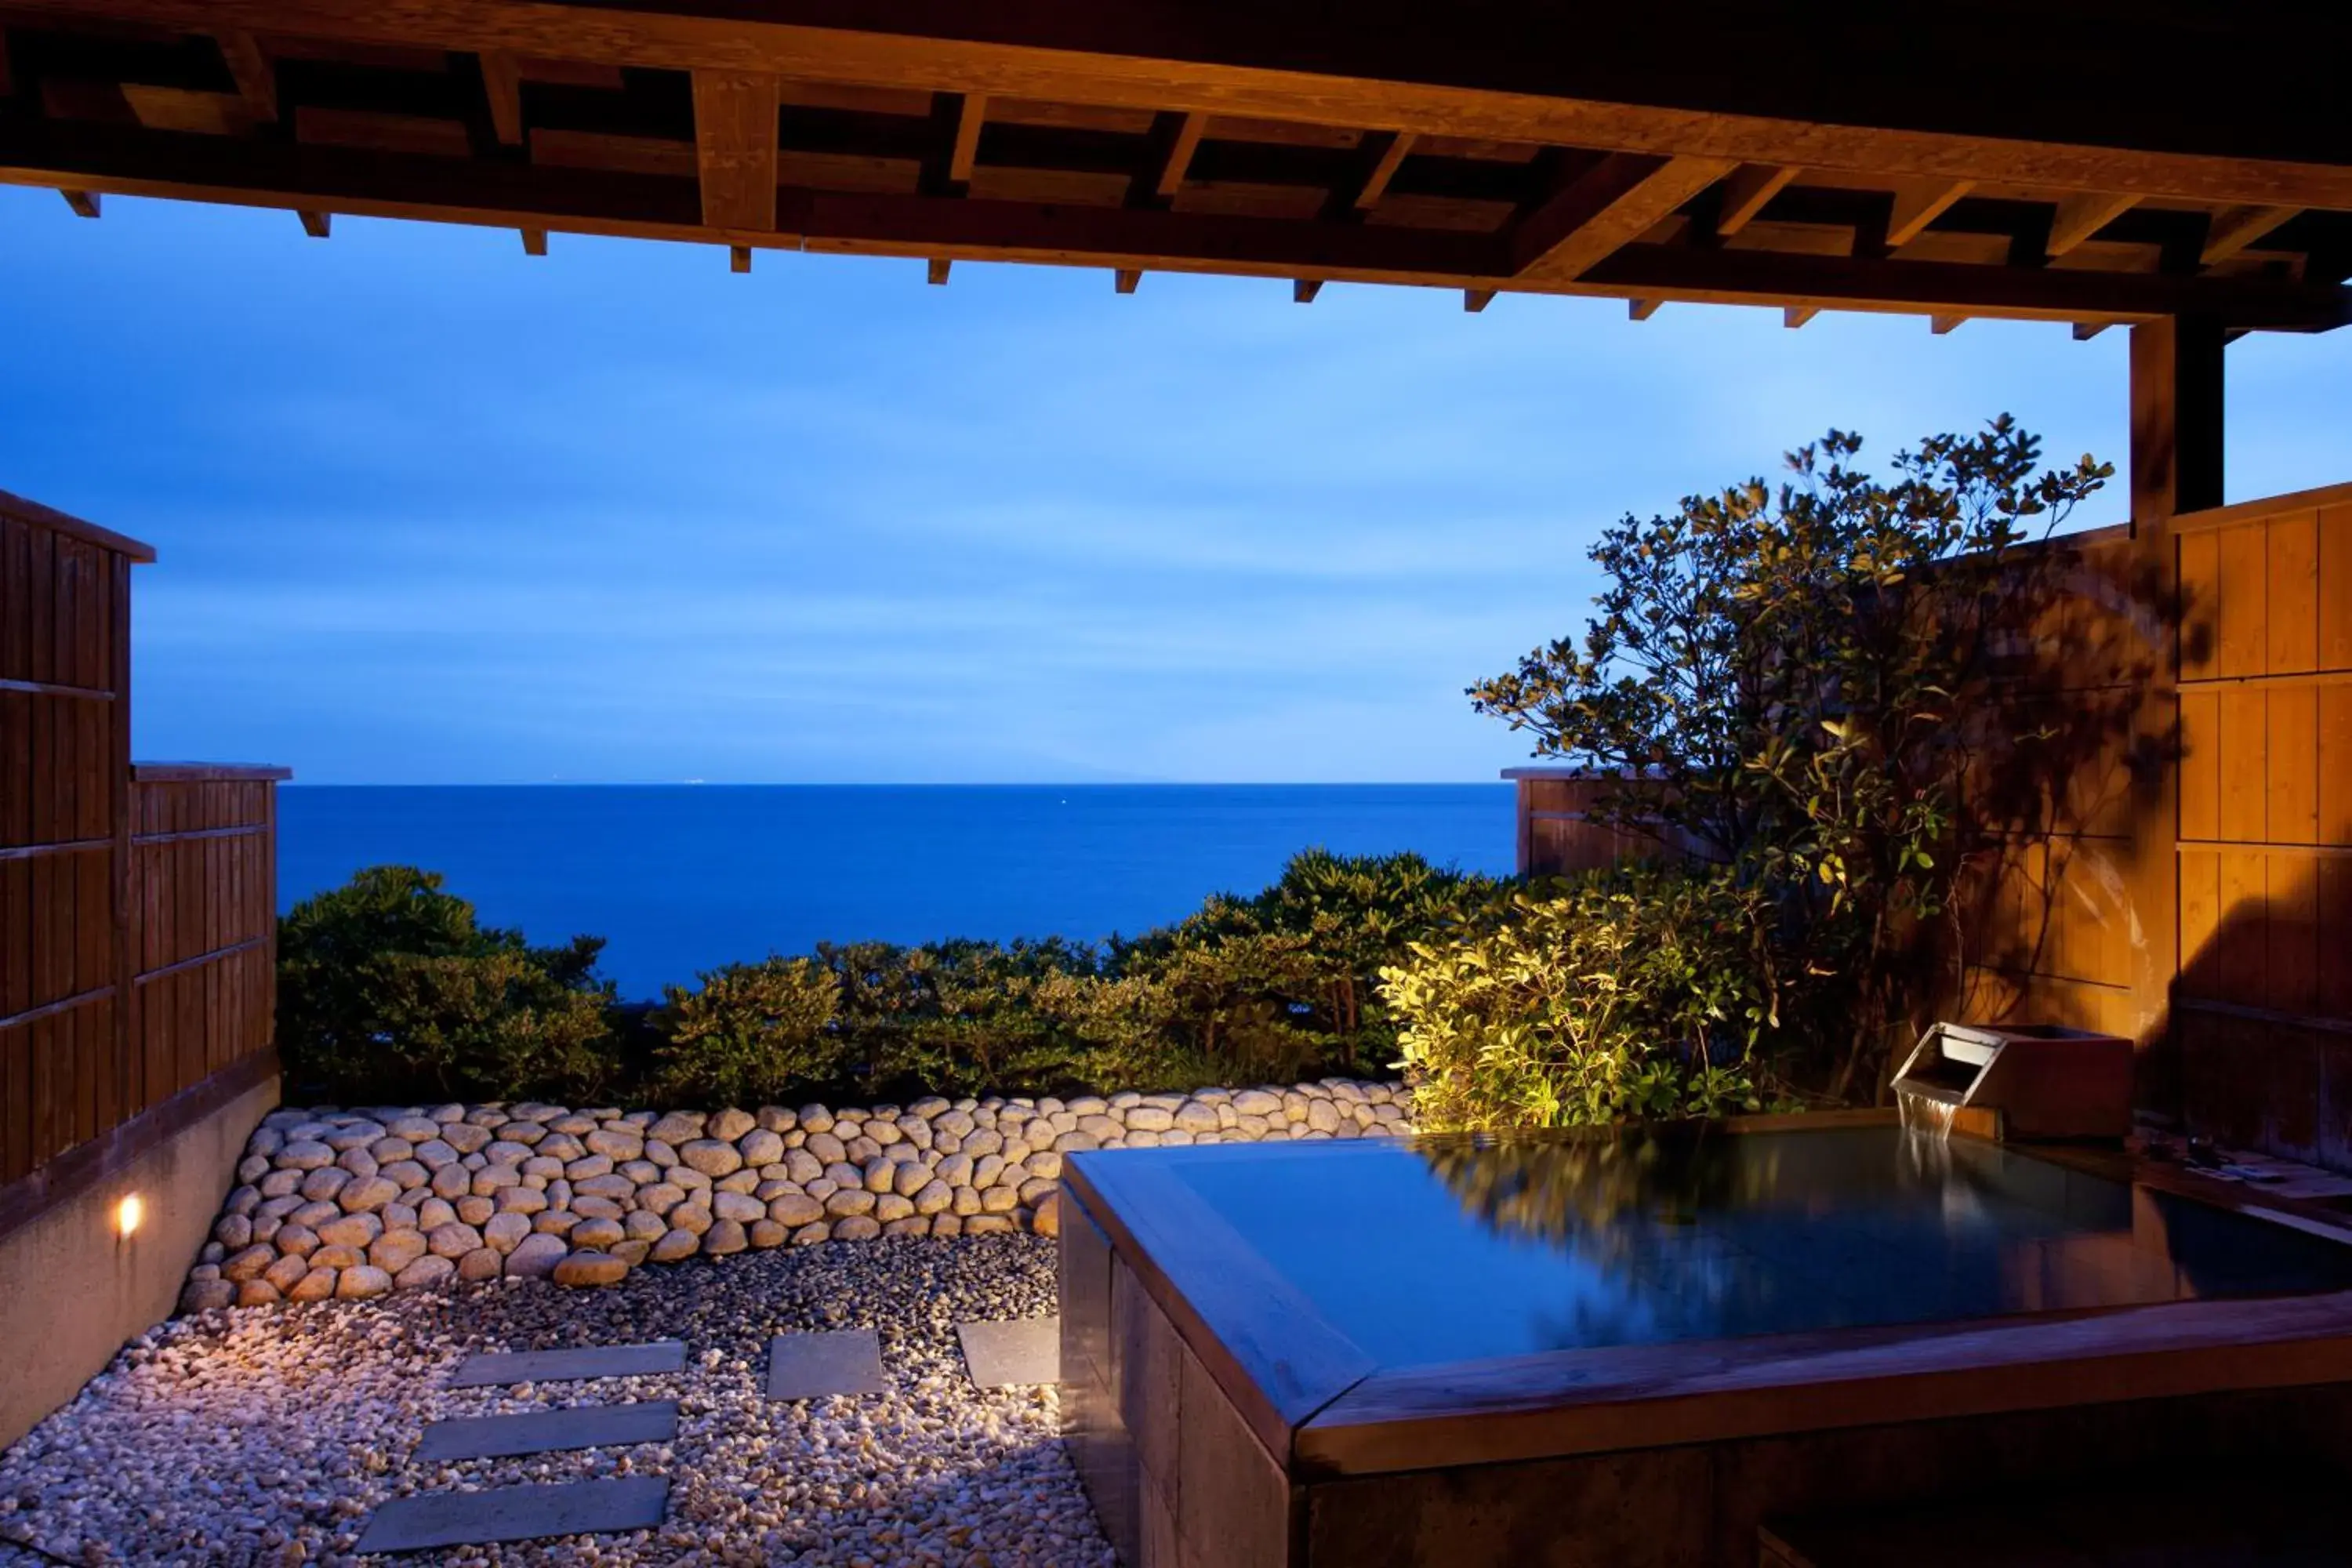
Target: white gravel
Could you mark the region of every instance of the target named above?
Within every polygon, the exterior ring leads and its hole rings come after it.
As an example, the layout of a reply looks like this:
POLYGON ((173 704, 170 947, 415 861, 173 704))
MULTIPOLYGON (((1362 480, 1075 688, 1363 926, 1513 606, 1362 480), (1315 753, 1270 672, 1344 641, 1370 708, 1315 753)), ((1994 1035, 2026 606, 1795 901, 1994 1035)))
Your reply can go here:
POLYGON ((397 1562, 465 1563, 955 1565, 959 1568, 1111 1568, 1113 1561, 1059 1444, 1055 1391, 974 1389, 954 1341, 956 1321, 1050 1315, 1055 1310, 1055 1243, 1030 1236, 891 1239, 688 1262, 591 1293, 515 1280, 380 1299, 209 1311, 172 1321, 130 1346, 75 1399, 0 1458, 0 1563, 255 1563, 361 1562, 351 1550, 371 1510, 392 1497, 443 1489, 625 1474, 662 1474, 673 1482, 667 1525, 631 1535, 455 1550, 397 1562), (680 1401, 679 1436, 667 1446, 421 1466, 410 1458, 427 1420, 657 1397, 680 1401), (884 1395, 771 1404, 762 1394, 767 1339, 781 1331, 863 1326, 877 1329, 892 1390, 884 1395), (467 1352, 611 1345, 668 1337, 687 1342, 689 1367, 680 1375, 462 1390, 443 1387, 467 1352))

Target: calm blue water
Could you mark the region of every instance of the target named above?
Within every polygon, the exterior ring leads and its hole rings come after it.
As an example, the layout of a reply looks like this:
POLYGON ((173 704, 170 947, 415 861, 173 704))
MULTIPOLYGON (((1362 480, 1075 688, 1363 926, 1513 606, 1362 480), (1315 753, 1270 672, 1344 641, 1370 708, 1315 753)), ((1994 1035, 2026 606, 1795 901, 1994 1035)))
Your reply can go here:
POLYGON ((1180 919, 1213 890, 1255 891, 1297 850, 1318 844, 1344 854, 1413 850, 1469 870, 1507 874, 1514 858, 1511 785, 286 787, 280 793, 280 896, 285 908, 373 863, 410 863, 438 871, 489 921, 551 942, 582 931, 608 937, 604 966, 627 997, 645 997, 719 963, 810 950, 819 940, 914 942, 952 936, 994 939, 1055 934, 1087 940, 1180 919))

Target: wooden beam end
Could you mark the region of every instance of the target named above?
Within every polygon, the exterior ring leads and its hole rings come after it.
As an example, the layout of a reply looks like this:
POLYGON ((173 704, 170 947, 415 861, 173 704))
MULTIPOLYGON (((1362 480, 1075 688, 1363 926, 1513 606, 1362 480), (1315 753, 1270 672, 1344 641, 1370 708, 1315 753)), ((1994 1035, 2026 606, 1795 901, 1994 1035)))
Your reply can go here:
POLYGON ((329 237, 331 233, 331 215, 322 211, 301 210, 297 213, 304 232, 310 237, 322 239, 329 237))
POLYGON ((1120 268, 1115 270, 1115 288, 1117 292, 1123 295, 1135 293, 1139 282, 1141 275, 1140 269, 1120 268))
POLYGON ((1948 335, 1970 319, 1965 315, 1950 314, 1930 316, 1931 332, 1936 335, 1948 335))
POLYGON ((2087 342, 2104 332, 2111 323, 2105 322, 2081 322, 2073 324, 2071 331, 2073 339, 2077 342, 2087 342))
POLYGON ((1322 279, 1297 279, 1293 282, 1293 301, 1299 304, 1310 304, 1316 300, 1322 286, 1322 279))
POLYGON ((524 250, 527 256, 544 257, 548 252, 548 231, 544 229, 524 228, 520 231, 524 250))
POLYGON ((747 246, 731 246, 730 249, 730 271, 740 274, 749 274, 751 269, 751 249, 747 246))
POLYGON ((1783 326, 1790 330, 1801 329, 1820 313, 1817 308, 1793 306, 1783 309, 1783 326))
POLYGON ((1465 290, 1464 302, 1465 310, 1471 313, 1483 312, 1496 296, 1496 290, 1473 289, 1465 290))
POLYGON ((1629 319, 1633 321, 1644 321, 1654 316, 1664 300, 1657 299, 1636 299, 1627 300, 1629 319))
POLYGON ((70 189, 61 189, 59 193, 73 212, 85 218, 95 219, 100 216, 100 195, 97 193, 70 189))
POLYGON ((929 259, 927 266, 927 281, 933 286, 944 286, 949 281, 952 262, 950 258, 939 258, 929 259))

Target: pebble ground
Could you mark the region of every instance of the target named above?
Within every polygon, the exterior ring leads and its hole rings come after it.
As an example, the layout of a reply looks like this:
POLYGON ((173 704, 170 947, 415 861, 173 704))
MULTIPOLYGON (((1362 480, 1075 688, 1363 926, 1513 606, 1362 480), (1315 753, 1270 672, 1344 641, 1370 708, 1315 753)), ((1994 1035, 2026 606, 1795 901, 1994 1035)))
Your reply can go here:
POLYGON ((971 1386, 953 1331, 957 1321, 1050 1315, 1055 1310, 1055 1243, 1027 1235, 890 1239, 687 1262, 593 1292, 517 1280, 355 1301, 215 1310, 175 1319, 132 1343, 70 1404, 0 1457, 0 1568, 45 1563, 804 1564, 853 1568, 1112 1568, 1113 1561, 1056 1437, 1056 1396, 1051 1388, 982 1391, 971 1386), (420 1491, 654 1473, 672 1480, 668 1521, 658 1531, 374 1559, 352 1552, 371 1510, 389 1500, 420 1491), (680 1401, 679 1434, 670 1445, 433 1465, 410 1457, 428 1420, 658 1397, 680 1401), (687 1342, 688 1369, 678 1375, 464 1390, 446 1389, 446 1376, 469 1352, 604 1346, 666 1337, 687 1342), (766 1344, 776 1331, 874 1327, 892 1386, 886 1395, 772 1404, 763 1396, 766 1344))

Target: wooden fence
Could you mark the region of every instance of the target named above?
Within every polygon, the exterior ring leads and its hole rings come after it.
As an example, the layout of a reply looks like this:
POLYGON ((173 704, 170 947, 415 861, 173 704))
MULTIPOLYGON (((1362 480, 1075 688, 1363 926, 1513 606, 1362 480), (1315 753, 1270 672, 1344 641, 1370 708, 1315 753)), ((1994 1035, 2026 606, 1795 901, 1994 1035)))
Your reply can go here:
POLYGON ((2173 1004, 2185 1100, 2194 1125, 2221 1138, 2352 1166, 2352 486, 2184 517, 2174 527, 2183 595, 2179 685, 2182 736, 2177 835, 2180 970, 2173 1004))
POLYGON ((275 889, 274 785, 284 770, 130 763, 130 569, 153 557, 148 547, 0 491, 0 1231, 38 1209, 84 1171, 123 1158, 266 1074, 273 1065, 275 889))
MULTIPOLYGON (((2128 1035, 2140 1044, 2142 1108, 2230 1142, 2352 1169, 2352 485, 2180 515, 2138 537, 2119 528, 2070 538, 2062 594, 2018 647, 2011 728, 2042 727, 2074 752, 2038 799, 2012 804, 2002 861, 1969 892, 1963 1009, 1973 1019, 2055 1021, 2128 1035)), ((1622 838, 1583 816, 1608 782, 1538 767, 1517 770, 1519 868, 1538 875, 1591 868, 1654 844, 1622 838)))

